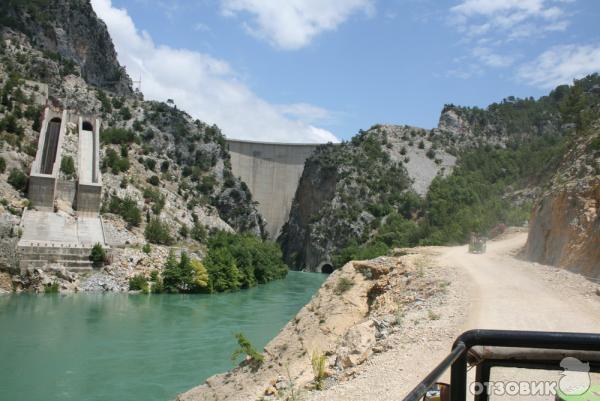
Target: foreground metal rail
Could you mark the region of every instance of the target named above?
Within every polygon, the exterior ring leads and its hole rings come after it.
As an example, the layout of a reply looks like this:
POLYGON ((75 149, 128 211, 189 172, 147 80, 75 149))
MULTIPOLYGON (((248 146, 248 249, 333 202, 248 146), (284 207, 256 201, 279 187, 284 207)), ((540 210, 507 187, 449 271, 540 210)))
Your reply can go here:
MULTIPOLYGON (((450 354, 405 397, 404 401, 419 401, 449 367, 451 370, 451 401, 465 401, 467 396, 467 353, 474 346, 490 346, 524 348, 553 349, 581 351, 600 351, 600 335, 589 333, 547 332, 497 330, 471 330, 460 335, 454 343, 450 354)), ((489 365, 484 374, 489 377, 489 365)), ((524 361, 513 361, 518 365, 524 361)))

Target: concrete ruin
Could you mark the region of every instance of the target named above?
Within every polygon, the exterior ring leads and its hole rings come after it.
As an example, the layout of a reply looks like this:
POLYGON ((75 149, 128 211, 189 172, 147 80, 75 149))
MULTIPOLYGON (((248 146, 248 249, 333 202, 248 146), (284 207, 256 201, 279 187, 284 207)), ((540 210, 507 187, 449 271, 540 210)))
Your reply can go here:
POLYGON ((291 207, 300 178, 303 172, 305 161, 319 145, 313 144, 275 143, 234 140, 229 139, 227 143, 229 148, 233 173, 244 181, 248 186, 254 198, 258 203, 258 210, 266 221, 268 234, 271 239, 276 239, 288 218, 291 207))
POLYGON ((59 266, 74 270, 84 270, 91 269, 91 263, 88 259, 91 248, 97 243, 105 245, 103 225, 99 214, 101 203, 102 179, 99 166, 99 152, 100 120, 92 116, 85 116, 66 110, 57 110, 51 107, 45 107, 36 156, 32 166, 29 179, 28 196, 32 204, 32 209, 24 211, 21 222, 22 236, 17 246, 21 270, 59 266), (75 145, 76 173, 69 177, 61 173, 61 163, 65 151, 64 146, 66 140, 75 145))

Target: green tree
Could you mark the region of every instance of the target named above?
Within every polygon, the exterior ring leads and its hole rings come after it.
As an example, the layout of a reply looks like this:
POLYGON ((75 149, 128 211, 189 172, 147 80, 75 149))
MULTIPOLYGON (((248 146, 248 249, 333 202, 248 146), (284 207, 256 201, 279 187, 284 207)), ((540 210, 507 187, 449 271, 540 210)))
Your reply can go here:
POLYGON ((158 217, 155 217, 150 219, 145 229, 145 237, 150 243, 166 245, 170 245, 173 241, 168 226, 161 221, 158 217))
POLYGON ((74 159, 69 155, 62 157, 61 162, 60 170, 69 178, 73 178, 73 177, 75 173, 75 168, 74 159))
POLYGON ((89 259, 93 263, 94 267, 102 267, 106 260, 106 252, 102 246, 102 245, 98 243, 93 246, 90 254, 89 259))

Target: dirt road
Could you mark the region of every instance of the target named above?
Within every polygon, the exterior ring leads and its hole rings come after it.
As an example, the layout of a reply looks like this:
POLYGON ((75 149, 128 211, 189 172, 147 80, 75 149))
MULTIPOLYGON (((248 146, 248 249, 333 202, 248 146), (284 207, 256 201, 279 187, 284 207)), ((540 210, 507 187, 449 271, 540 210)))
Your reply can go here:
POLYGON ((324 391, 312 393, 307 399, 323 401, 346 400, 383 400, 400 399, 447 354, 455 337, 463 331, 474 328, 561 331, 600 332, 600 297, 595 292, 597 285, 576 274, 564 270, 523 261, 514 256, 526 241, 526 233, 518 232, 505 235, 503 239, 488 242, 486 254, 468 254, 467 246, 430 248, 423 252, 433 252, 432 263, 438 266, 430 268, 451 282, 442 304, 437 307, 441 320, 429 321, 419 317, 419 311, 414 311, 415 316, 407 319, 414 323, 413 327, 404 327, 394 348, 371 358, 354 379, 340 383, 324 391), (411 341, 406 339, 416 335, 418 339, 411 341))
POLYGON ((600 332, 600 297, 593 295, 593 285, 582 278, 571 273, 538 265, 520 260, 511 255, 523 246, 526 239, 526 232, 509 235, 507 239, 488 243, 486 254, 468 254, 466 247, 452 247, 443 252, 438 259, 442 263, 451 265, 464 270, 470 278, 468 286, 471 301, 465 329, 475 328, 528 330, 600 332), (554 278, 558 274, 562 277, 554 278))

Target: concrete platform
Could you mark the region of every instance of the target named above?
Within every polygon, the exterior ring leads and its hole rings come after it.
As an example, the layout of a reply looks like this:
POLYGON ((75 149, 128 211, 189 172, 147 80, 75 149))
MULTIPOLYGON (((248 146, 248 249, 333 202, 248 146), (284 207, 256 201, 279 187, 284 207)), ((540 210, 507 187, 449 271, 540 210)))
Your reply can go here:
POLYGON ((53 247, 91 248, 95 243, 105 244, 102 223, 99 217, 94 217, 90 216, 75 218, 56 213, 40 211, 26 210, 23 215, 22 222, 23 234, 17 246, 53 247))

